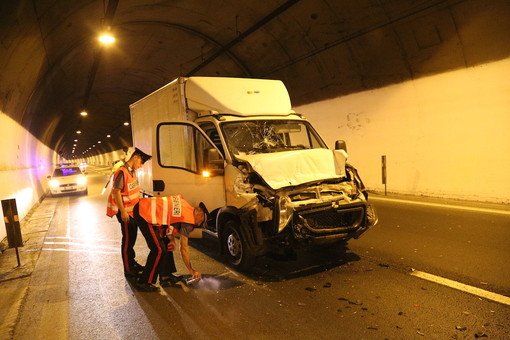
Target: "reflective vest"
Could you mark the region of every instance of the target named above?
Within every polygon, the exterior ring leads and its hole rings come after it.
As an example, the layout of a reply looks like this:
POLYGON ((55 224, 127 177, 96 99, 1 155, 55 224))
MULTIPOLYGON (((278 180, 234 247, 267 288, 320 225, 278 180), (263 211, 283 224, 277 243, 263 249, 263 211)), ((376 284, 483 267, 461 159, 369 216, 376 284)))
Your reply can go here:
POLYGON ((140 198, 139 205, 139 214, 149 224, 161 226, 169 226, 169 232, 166 233, 176 234, 177 230, 174 228, 170 228, 170 224, 181 222, 192 224, 195 224, 194 214, 194 207, 184 200, 180 194, 175 196, 161 197, 152 197, 140 198))
MULTIPOLYGON (((132 176, 129 170, 125 166, 121 166, 114 174, 114 183, 120 172, 123 172, 124 180, 125 185, 121 191, 121 195, 124 207, 129 216, 133 217, 133 208, 138 202, 140 198, 138 181, 136 177, 136 172, 132 176)), ((119 212, 119 210, 111 191, 108 197, 107 210, 107 216, 111 217, 115 215, 119 212)))

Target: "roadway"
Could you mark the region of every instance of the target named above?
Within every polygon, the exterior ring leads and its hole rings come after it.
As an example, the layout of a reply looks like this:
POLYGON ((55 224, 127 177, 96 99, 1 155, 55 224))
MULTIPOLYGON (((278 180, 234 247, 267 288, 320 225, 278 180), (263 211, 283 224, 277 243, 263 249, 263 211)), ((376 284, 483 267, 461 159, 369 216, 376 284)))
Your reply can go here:
MULTIPOLYGON (((345 249, 324 248, 319 251, 299 252, 297 261, 279 261, 268 258, 260 259, 249 275, 228 268, 216 253, 214 243, 208 239, 192 241, 191 259, 195 267, 206 275, 195 287, 178 286, 161 289, 160 293, 137 292, 124 278, 120 258, 120 230, 117 222, 105 216, 106 195, 99 194, 106 181, 107 169, 91 168, 89 178, 89 196, 47 197, 41 206, 47 211, 54 209, 54 214, 44 220, 47 226, 43 237, 33 237, 21 251, 22 261, 33 263, 33 269, 29 274, 0 282, 2 301, 6 294, 20 297, 3 319, 4 333, 14 339, 38 338, 101 339, 275 339, 434 339, 484 337, 503 340, 510 332, 510 291, 509 266, 510 218, 507 206, 470 204, 376 196, 372 199, 381 217, 379 225, 358 240, 352 240, 345 249), (427 273, 439 277, 438 282, 428 281, 427 273)), ((139 234, 136 249, 139 262, 143 263, 147 252, 144 238, 139 234)), ((176 256, 179 273, 185 273, 183 262, 176 256)), ((0 254, 0 269, 6 270, 5 256, 0 254)))

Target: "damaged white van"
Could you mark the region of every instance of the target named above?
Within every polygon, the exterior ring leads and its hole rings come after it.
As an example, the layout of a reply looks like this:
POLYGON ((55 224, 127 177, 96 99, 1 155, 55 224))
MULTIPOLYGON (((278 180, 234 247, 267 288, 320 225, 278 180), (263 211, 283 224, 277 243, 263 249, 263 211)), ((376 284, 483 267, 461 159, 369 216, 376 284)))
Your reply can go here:
POLYGON ((257 257, 271 253, 288 254, 300 246, 327 243, 343 243, 352 238, 357 238, 377 223, 376 211, 367 201, 367 193, 355 168, 346 163, 347 154, 344 141, 337 141, 335 150, 330 150, 308 121, 300 114, 292 111, 289 95, 283 83, 277 80, 211 77, 180 77, 130 106, 134 146, 153 154, 153 161, 147 163, 138 175, 142 192, 149 196, 166 196, 179 193, 192 204, 204 203, 210 212, 202 231, 217 239, 220 251, 227 256, 229 264, 238 269, 248 269, 257 257))

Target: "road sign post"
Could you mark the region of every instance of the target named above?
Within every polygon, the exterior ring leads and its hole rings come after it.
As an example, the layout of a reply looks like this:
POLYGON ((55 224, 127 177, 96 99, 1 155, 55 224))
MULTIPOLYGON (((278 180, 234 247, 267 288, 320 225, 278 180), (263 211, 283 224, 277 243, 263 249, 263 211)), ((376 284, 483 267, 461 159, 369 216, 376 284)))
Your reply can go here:
POLYGON ((18 267, 21 265, 19 256, 18 247, 23 247, 23 243, 16 203, 16 199, 7 199, 1 201, 3 211, 7 237, 8 243, 9 248, 15 248, 17 257, 18 267))

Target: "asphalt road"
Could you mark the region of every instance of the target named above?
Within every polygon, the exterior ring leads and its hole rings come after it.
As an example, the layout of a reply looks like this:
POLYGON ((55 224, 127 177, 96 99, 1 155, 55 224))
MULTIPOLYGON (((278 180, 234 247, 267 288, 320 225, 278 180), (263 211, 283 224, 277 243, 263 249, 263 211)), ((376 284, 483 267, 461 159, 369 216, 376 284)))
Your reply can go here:
MULTIPOLYGON (((498 211, 472 210, 406 203, 381 198, 373 199, 380 215, 380 224, 361 238, 350 242, 347 248, 339 249, 325 248, 299 253, 296 261, 279 261, 268 258, 260 259, 250 274, 237 273, 226 266, 216 254, 214 242, 206 239, 192 242, 191 259, 195 267, 205 274, 205 278, 193 287, 182 286, 165 288, 158 293, 139 293, 124 279, 120 257, 120 230, 117 222, 105 216, 106 196, 99 195, 107 176, 91 171, 88 196, 69 196, 48 199, 57 200, 57 210, 46 235, 14 332, 14 339, 238 339, 471 339, 476 338, 507 339, 510 332, 510 306, 411 275, 411 268, 503 295, 509 295, 510 285, 508 259, 510 234, 509 215, 498 211)), ((140 233, 136 248, 138 261, 143 263, 148 250, 140 233)), ((176 256, 179 273, 185 273, 183 262, 176 256)))

